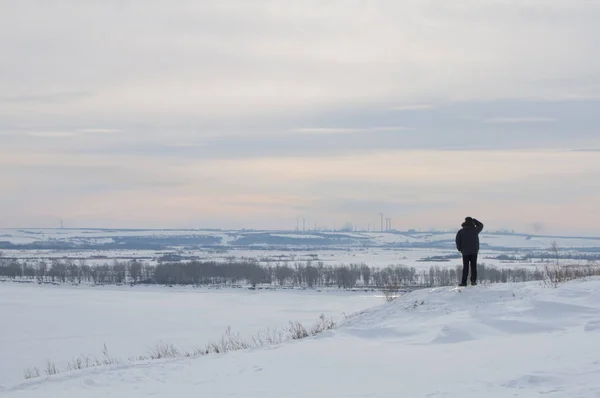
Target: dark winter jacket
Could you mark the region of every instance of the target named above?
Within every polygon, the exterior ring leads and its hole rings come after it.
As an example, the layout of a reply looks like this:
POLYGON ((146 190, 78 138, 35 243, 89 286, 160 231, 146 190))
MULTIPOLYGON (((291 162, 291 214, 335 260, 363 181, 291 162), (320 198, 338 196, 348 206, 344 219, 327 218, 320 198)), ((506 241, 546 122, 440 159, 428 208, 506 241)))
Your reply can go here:
POLYGON ((476 254, 479 252, 480 245, 479 242, 479 234, 482 230, 484 226, 482 223, 475 219, 474 218, 472 223, 466 222, 462 223, 462 228, 457 232, 456 237, 456 244, 457 250, 463 254, 463 255, 476 254))

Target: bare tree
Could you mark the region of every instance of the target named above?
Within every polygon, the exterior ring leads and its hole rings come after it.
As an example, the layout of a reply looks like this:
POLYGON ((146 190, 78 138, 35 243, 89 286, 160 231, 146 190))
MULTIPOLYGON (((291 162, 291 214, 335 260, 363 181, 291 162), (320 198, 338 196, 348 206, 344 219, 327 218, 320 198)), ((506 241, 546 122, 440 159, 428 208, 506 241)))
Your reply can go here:
POLYGON ((129 273, 131 278, 134 283, 138 283, 140 281, 142 274, 142 263, 135 260, 134 260, 129 263, 129 273))
POLYGON ((362 264, 361 267, 361 272, 364 286, 365 285, 369 285, 371 281, 371 268, 369 268, 366 264, 362 264))
POLYGON ((559 264, 559 260, 560 256, 559 253, 559 249, 556 241, 553 241, 551 245, 550 249, 554 256, 556 263, 557 267, 559 264))
POLYGON ((47 263, 43 261, 41 261, 37 263, 37 277, 39 282, 43 282, 45 280, 47 269, 47 263))
POLYGON ((127 272, 127 267, 122 263, 115 260, 112 267, 112 272, 113 278, 115 283, 120 284, 124 283, 126 278, 127 272))
POLYGON ((400 286, 396 284, 389 284, 389 285, 382 287, 381 290, 384 295, 384 299, 388 302, 390 302, 397 298, 400 288, 400 286))
POLYGON ((67 269, 65 263, 59 260, 54 259, 52 263, 50 270, 50 276, 54 282, 57 278, 59 282, 65 283, 66 279, 67 269))
POLYGON ((71 283, 75 283, 76 281, 81 282, 81 267, 80 267, 76 264, 74 260, 70 259, 69 258, 66 262, 66 266, 71 283))

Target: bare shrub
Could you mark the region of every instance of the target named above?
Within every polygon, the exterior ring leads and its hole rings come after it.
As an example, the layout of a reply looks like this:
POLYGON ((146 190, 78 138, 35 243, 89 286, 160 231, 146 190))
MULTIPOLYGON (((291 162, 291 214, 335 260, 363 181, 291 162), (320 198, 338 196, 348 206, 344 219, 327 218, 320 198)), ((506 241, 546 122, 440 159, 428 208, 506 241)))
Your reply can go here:
POLYGON ((287 329, 289 335, 291 339, 296 340, 302 339, 308 337, 309 335, 308 331, 306 329, 300 322, 296 321, 291 321, 289 322, 289 326, 287 329))
POLYGON ((255 347, 261 347, 269 345, 275 345, 279 344, 284 341, 284 335, 283 331, 268 328, 260 332, 256 335, 252 337, 253 345, 255 347))
POLYGON ((321 314, 316 324, 312 327, 310 332, 313 336, 324 332, 330 330, 334 329, 336 325, 335 321, 331 318, 326 318, 324 314, 321 314))
POLYGON ((36 378, 41 376, 40 371, 37 367, 33 367, 35 368, 29 368, 24 370, 24 377, 25 379, 29 379, 36 378))
POLYGON ((104 365, 112 365, 120 363, 120 360, 111 356, 109 353, 106 343, 105 345, 104 343, 102 352, 103 354, 103 358, 101 362, 104 365))
MULTIPOLYGON (((55 362, 49 360, 48 359, 44 368, 44 372, 49 376, 61 373, 68 372, 106 365, 111 365, 121 363, 118 359, 111 356, 105 343, 102 351, 103 355, 102 359, 98 359, 97 357, 81 355, 68 362, 64 368, 58 367, 55 362)), ((27 379, 36 378, 41 376, 41 371, 37 368, 29 368, 24 370, 24 378, 27 379)))
POLYGON ((221 346, 216 342, 213 342, 206 345, 205 354, 209 354, 213 353, 215 354, 219 354, 223 353, 221 346))
POLYGON ((559 284, 578 279, 583 279, 594 276, 600 276, 600 265, 596 264, 584 265, 586 266, 578 265, 561 265, 558 263, 544 265, 543 272, 544 277, 543 281, 545 286, 557 288, 559 284))
POLYGON ((228 327, 225 332, 222 338, 217 342, 210 343, 207 347, 206 352, 209 353, 226 353, 226 352, 251 348, 252 346, 251 344, 243 340, 237 333, 233 334, 231 329, 232 328, 228 327))
POLYGON ((70 362, 67 365, 67 371, 79 370, 83 369, 88 368, 95 363, 92 358, 85 356, 81 356, 74 359, 70 362))
POLYGON ((398 297, 398 293, 400 289, 400 286, 396 284, 389 284, 381 288, 381 292, 385 295, 384 296, 385 301, 390 302, 397 298, 398 297))
POLYGON ((574 273, 575 278, 584 278, 596 276, 600 276, 600 264, 594 263, 596 264, 590 264, 583 266, 576 267, 573 271, 574 273))
POLYGON ((207 354, 205 349, 196 348, 191 351, 186 351, 183 355, 187 358, 195 358, 207 354))
POLYGON ((549 249, 554 257, 556 263, 552 264, 546 264, 543 271, 544 277, 544 281, 545 285, 549 286, 556 287, 567 280, 567 276, 564 267, 561 267, 559 259, 560 258, 558 246, 556 242, 557 241, 553 241, 549 249))
POLYGON ((556 287, 560 284, 572 280, 579 279, 583 279, 588 277, 600 275, 600 267, 598 264, 578 265, 565 265, 560 263, 560 257, 558 245, 554 241, 549 249, 554 256, 554 263, 550 264, 545 264, 543 270, 543 281, 546 286, 556 287))
POLYGON ((171 344, 166 344, 161 342, 149 350, 149 358, 152 359, 175 358, 180 357, 180 351, 176 347, 171 344))
MULTIPOLYGON (((139 356, 128 359, 132 361, 137 360, 142 361, 169 358, 183 358, 198 357, 212 353, 219 354, 251 348, 257 348, 281 343, 288 340, 297 340, 316 335, 328 330, 335 328, 336 324, 332 318, 328 318, 323 313, 309 331, 298 321, 290 322, 288 327, 283 330, 266 329, 252 337, 249 341, 242 339, 238 333, 233 333, 229 326, 220 340, 207 344, 205 348, 196 348, 190 351, 182 351, 171 344, 160 342, 155 347, 151 348, 147 356, 139 356)), ((48 360, 44 369, 46 374, 50 375, 106 365, 111 365, 121 363, 119 359, 111 356, 105 343, 102 351, 103 355, 101 359, 91 356, 82 355, 73 359, 63 368, 57 367, 55 363, 48 360)), ((24 371, 24 377, 28 379, 40 377, 40 370, 36 368, 29 368, 24 371)))
POLYGON ((564 282, 564 278, 563 271, 559 265, 550 265, 546 264, 543 271, 544 275, 544 284, 548 286, 556 287, 562 282, 564 282))
POLYGON ((57 374, 58 372, 59 374, 59 370, 55 363, 49 360, 47 360, 45 368, 45 372, 48 376, 57 374))

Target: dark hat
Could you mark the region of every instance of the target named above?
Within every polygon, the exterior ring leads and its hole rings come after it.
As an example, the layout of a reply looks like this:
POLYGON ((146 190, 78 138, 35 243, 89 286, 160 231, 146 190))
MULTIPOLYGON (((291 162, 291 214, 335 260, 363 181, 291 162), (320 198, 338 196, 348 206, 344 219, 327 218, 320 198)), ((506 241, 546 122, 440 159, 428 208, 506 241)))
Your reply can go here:
POLYGON ((472 217, 466 217, 464 222, 460 225, 463 227, 474 227, 475 225, 474 221, 473 221, 472 217))

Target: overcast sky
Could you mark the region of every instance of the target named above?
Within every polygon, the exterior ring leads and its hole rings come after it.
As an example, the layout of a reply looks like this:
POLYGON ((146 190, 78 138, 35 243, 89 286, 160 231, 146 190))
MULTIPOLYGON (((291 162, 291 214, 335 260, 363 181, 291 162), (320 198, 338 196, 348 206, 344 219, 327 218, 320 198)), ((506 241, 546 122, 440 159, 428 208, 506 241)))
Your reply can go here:
POLYGON ((489 230, 507 228, 525 232, 600 235, 600 67, 600 0, 460 0, 368 1, 342 0, 95 1, 0 0, 0 225, 6 227, 56 227, 60 221, 71 227, 295 228, 297 218, 304 218, 308 227, 338 228, 349 222, 359 228, 380 228, 379 213, 391 218, 394 228, 458 228, 465 215, 480 218, 489 230))

